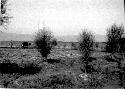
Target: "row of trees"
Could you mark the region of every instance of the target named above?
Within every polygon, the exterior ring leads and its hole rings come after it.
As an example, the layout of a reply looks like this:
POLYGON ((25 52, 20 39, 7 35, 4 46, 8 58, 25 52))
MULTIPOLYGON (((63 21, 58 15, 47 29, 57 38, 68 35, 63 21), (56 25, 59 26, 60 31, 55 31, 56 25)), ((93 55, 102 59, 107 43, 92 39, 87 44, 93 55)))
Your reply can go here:
MULTIPOLYGON (((112 54, 117 52, 118 53, 124 53, 125 49, 124 51, 124 43, 125 41, 123 37, 124 32, 124 28, 121 24, 121 26, 118 26, 115 24, 110 27, 112 28, 107 29, 107 33, 106 48, 106 52, 112 53, 112 54)), ((40 52, 42 56, 47 58, 47 56, 54 47, 55 46, 57 45, 57 41, 56 39, 50 30, 45 27, 42 28, 44 29, 40 29, 37 33, 35 39, 36 40, 34 40, 39 52, 40 52)), ((86 30, 85 30, 79 35, 79 39, 78 41, 79 45, 78 48, 81 53, 82 54, 84 59, 87 60, 90 56, 93 49, 94 41, 94 35, 90 32, 89 32, 86 30)), ((76 45, 72 43, 71 45, 75 46, 73 45, 76 45)))
MULTIPOLYGON (((45 27, 41 28, 43 29, 39 29, 35 37, 35 40, 34 41, 39 52, 41 53, 42 57, 46 58, 47 60, 47 55, 50 54, 51 50, 57 45, 57 41, 56 39, 50 30, 45 27)), ((80 34, 79 44, 79 48, 80 52, 84 55, 82 56, 86 58, 90 56, 90 51, 92 50, 94 41, 94 36, 89 32, 87 32, 86 30, 81 33, 83 34, 80 34)), ((73 43, 71 45, 74 49, 76 45, 73 43)))

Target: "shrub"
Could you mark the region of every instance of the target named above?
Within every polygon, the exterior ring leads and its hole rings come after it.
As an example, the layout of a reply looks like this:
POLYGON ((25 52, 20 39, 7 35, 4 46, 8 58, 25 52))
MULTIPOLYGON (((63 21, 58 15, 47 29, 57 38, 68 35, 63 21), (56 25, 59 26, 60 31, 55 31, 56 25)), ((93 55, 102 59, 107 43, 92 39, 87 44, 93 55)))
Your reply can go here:
POLYGON ((89 62, 89 60, 92 58, 90 58, 92 50, 93 50, 94 39, 94 35, 93 37, 92 33, 88 32, 85 30, 80 34, 79 44, 78 48, 82 55, 81 61, 84 65, 86 70, 89 62))
POLYGON ((35 40, 34 40, 38 50, 41 54, 42 56, 43 57, 47 59, 47 55, 50 54, 50 53, 52 49, 56 44, 56 41, 51 31, 50 32, 47 28, 43 27, 45 28, 39 30, 36 35, 35 40))
POLYGON ((123 26, 118 26, 115 24, 110 27, 112 28, 107 29, 107 38, 106 47, 106 51, 112 53, 119 52, 120 51, 119 46, 120 46, 119 41, 121 40, 124 30, 123 26))

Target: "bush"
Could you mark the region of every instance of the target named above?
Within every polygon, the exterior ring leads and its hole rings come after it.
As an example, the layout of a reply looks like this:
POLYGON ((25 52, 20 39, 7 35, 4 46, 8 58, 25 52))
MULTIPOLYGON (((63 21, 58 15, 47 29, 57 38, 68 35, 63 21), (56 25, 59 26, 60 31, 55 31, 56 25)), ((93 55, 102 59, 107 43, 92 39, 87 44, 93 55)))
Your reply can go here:
POLYGON ((90 59, 91 53, 93 49, 94 40, 94 36, 92 35, 93 34, 84 30, 80 35, 79 45, 78 48, 82 55, 81 62, 84 64, 85 68, 86 70, 90 59))
POLYGON ((106 51, 112 53, 119 52, 120 50, 120 46, 122 46, 118 43, 122 43, 120 41, 122 38, 123 32, 124 34, 124 30, 123 26, 118 26, 115 24, 110 27, 112 28, 107 29, 107 38, 106 47, 106 51))
POLYGON ((53 35, 51 34, 53 33, 44 27, 43 29, 40 29, 36 35, 35 40, 34 41, 36 45, 39 52, 41 53, 42 57, 46 58, 47 60, 47 55, 50 54, 51 51, 54 46, 58 44, 57 43, 53 35))

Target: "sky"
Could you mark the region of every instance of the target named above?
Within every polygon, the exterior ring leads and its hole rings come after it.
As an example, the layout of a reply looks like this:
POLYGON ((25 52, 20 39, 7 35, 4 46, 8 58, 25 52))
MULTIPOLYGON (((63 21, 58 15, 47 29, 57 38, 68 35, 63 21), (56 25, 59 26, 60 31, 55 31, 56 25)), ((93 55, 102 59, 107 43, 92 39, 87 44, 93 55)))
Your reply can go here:
POLYGON ((103 35, 106 33, 106 29, 110 27, 111 25, 115 23, 118 24, 124 24, 125 19, 124 10, 124 0, 9 0, 8 5, 9 3, 9 7, 8 8, 10 9, 9 14, 14 17, 11 20, 10 24, 9 24, 7 32, 17 33, 22 34, 33 34, 43 27, 44 26, 49 27, 49 28, 54 34, 55 35, 76 35, 80 33, 81 31, 81 29, 85 29, 85 28, 94 33, 103 35))

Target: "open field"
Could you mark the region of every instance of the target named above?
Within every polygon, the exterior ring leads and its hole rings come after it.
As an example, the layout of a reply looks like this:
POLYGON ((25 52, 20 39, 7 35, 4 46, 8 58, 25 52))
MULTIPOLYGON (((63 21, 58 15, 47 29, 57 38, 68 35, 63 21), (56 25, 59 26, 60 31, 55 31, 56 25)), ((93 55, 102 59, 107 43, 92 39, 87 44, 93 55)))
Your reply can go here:
POLYGON ((1 48, 0 51, 0 83, 1 87, 18 88, 22 89, 23 88, 34 88, 41 89, 39 88, 52 89, 115 89, 117 88, 119 83, 118 74, 116 73, 110 73, 111 71, 116 70, 117 70, 117 64, 112 62, 113 63, 110 63, 105 60, 104 61, 104 56, 109 54, 107 54, 103 52, 94 52, 92 56, 93 57, 97 59, 91 62, 90 63, 96 71, 92 72, 92 74, 87 74, 87 76, 88 77, 84 78, 85 72, 80 69, 81 65, 79 61, 80 57, 80 55, 78 51, 76 50, 65 50, 57 49, 52 52, 48 57, 49 60, 46 62, 42 62, 43 59, 40 54, 36 49, 15 49, 5 48, 1 48))

